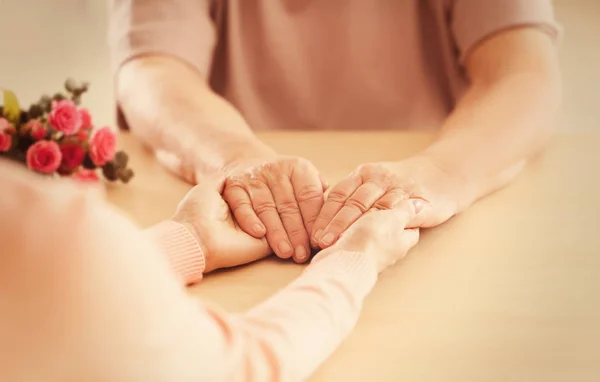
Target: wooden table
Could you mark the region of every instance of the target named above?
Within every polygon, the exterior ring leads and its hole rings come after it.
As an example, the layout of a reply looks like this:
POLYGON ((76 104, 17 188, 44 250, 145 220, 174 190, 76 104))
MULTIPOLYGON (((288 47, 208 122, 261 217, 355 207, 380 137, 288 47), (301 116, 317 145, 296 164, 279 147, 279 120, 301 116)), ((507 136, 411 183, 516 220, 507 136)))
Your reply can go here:
MULTIPOLYGON (((424 233, 420 242, 404 261, 384 273, 368 300, 356 330, 317 372, 310 381, 365 381, 456 382, 512 381, 577 382, 600 381, 600 152, 600 132, 584 132, 559 136, 513 185, 479 202, 469 210, 437 228, 424 233)), ((261 135, 264 140, 284 153, 302 155, 312 160, 332 183, 363 162, 400 159, 425 146, 433 137, 427 133, 279 133, 261 135)), ((130 153, 137 176, 129 186, 111 186, 108 196, 144 227, 168 217, 190 187, 166 172, 130 137, 124 135, 122 143, 130 153)), ((297 276, 303 267, 270 259, 230 271, 210 275, 199 285, 190 289, 194 295, 216 302, 232 312, 242 311, 263 300, 297 276)))

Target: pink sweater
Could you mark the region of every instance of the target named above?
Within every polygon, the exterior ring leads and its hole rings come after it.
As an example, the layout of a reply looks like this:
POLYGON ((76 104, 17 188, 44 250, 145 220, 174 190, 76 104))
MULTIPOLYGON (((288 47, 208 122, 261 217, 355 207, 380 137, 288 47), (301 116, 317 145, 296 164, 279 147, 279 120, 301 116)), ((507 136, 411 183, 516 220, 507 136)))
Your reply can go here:
POLYGON ((133 57, 149 53, 161 53, 177 57, 208 76, 213 89, 237 107, 253 130, 310 129, 364 130, 369 129, 438 129, 468 85, 463 64, 466 56, 479 42, 497 32, 520 26, 535 26, 555 38, 560 28, 555 22, 551 0, 380 0, 376 1, 258 0, 209 1, 203 0, 112 0, 110 10, 110 43, 114 70, 133 57))
POLYGON ((363 301, 374 285, 377 275, 374 260, 365 254, 324 251, 315 258, 299 278, 266 301, 243 314, 231 314, 187 296, 183 284, 200 279, 204 266, 204 257, 197 242, 184 227, 171 221, 165 221, 143 232, 94 192, 76 189, 70 182, 48 180, 3 162, 0 166, 2 196, 0 200, 0 241, 3 250, 0 259, 1 320, 0 331, 0 380, 173 381, 297 381, 305 379, 330 355, 356 324, 363 301))

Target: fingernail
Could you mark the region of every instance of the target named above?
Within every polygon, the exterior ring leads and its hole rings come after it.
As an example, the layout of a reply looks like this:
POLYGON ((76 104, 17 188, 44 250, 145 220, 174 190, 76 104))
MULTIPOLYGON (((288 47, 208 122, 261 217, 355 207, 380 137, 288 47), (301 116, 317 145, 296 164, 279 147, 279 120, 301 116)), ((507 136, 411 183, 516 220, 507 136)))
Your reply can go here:
POLYGON ((423 208, 425 204, 422 200, 417 199, 413 199, 412 201, 415 209, 415 213, 418 214, 423 208))
POLYGON ((288 242, 284 241, 279 244, 279 249, 282 254, 287 254, 292 251, 292 247, 291 246, 288 242))
POLYGON ((301 262, 307 259, 307 252, 304 246, 298 246, 295 251, 295 255, 297 260, 301 262))
POLYGON ((323 233, 323 229, 318 229, 320 230, 317 230, 313 238, 315 242, 319 242, 321 237, 323 233))
POLYGON ((332 233, 328 233, 321 239, 321 243, 325 244, 326 245, 331 245, 333 242, 335 238, 335 235, 332 233))
POLYGON ((262 225, 258 224, 254 224, 253 227, 253 232, 254 230, 255 234, 260 235, 264 234, 264 227, 262 225))

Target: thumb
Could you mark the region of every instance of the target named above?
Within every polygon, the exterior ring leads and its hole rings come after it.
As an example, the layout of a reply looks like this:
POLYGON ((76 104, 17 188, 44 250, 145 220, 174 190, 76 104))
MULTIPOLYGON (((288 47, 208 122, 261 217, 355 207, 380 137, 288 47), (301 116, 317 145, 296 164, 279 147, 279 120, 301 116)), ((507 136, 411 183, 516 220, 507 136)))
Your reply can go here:
POLYGON ((425 223, 428 219, 428 217, 431 212, 431 207, 429 203, 422 199, 410 199, 414 206, 414 214, 408 223, 407 222, 406 228, 421 228, 425 223))

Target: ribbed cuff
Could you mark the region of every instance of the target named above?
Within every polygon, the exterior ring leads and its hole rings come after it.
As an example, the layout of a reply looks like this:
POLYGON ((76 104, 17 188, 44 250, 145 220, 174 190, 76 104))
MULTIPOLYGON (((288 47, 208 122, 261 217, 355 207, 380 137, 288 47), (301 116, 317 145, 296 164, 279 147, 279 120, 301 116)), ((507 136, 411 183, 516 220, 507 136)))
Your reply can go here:
POLYGON ((187 285, 195 283, 201 280, 206 266, 205 256, 200 245, 194 236, 182 225, 173 221, 168 220, 157 224, 146 230, 157 242, 163 252, 167 257, 174 271, 183 281, 187 285))
POLYGON ((371 256, 360 252, 342 251, 331 252, 328 250, 324 250, 314 257, 309 267, 307 267, 305 272, 310 273, 315 272, 342 275, 351 280, 352 289, 365 297, 375 285, 378 277, 378 272, 375 262, 371 256))

